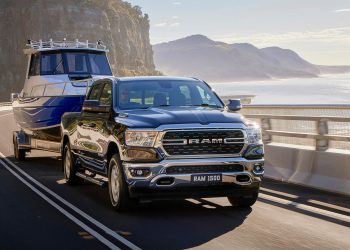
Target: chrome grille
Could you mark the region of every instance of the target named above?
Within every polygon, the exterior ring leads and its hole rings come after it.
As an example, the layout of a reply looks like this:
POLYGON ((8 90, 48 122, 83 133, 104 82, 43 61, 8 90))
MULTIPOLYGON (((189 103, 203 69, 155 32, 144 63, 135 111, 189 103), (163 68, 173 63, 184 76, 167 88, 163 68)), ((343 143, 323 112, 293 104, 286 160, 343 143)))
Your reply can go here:
POLYGON ((239 172, 244 171, 244 167, 242 165, 238 164, 232 164, 228 165, 214 165, 194 166, 172 166, 167 168, 166 171, 167 174, 183 174, 202 173, 214 173, 235 172, 239 172))
POLYGON ((236 154, 240 153, 244 146, 244 135, 243 131, 239 130, 198 130, 194 131, 190 130, 183 130, 179 131, 170 131, 166 132, 162 140, 162 144, 165 151, 170 155, 197 155, 220 154, 236 154), (189 142, 196 140, 198 143, 191 143, 189 142))

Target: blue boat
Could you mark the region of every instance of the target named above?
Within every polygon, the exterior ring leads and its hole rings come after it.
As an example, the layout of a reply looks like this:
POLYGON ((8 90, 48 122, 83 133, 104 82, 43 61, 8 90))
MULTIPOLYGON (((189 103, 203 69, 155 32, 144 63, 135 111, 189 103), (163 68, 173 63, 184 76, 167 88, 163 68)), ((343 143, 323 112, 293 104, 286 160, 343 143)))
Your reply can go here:
POLYGON ((28 64, 26 78, 23 89, 19 94, 12 94, 12 102, 14 117, 16 122, 23 131, 40 139, 54 141, 59 141, 61 137, 60 128, 61 116, 66 112, 78 112, 80 111, 87 92, 94 80, 112 76, 112 72, 106 54, 108 51, 104 45, 100 42, 94 43, 75 41, 65 41, 55 42, 51 40, 47 42, 39 41, 40 42, 29 41, 24 52, 28 57, 28 64))

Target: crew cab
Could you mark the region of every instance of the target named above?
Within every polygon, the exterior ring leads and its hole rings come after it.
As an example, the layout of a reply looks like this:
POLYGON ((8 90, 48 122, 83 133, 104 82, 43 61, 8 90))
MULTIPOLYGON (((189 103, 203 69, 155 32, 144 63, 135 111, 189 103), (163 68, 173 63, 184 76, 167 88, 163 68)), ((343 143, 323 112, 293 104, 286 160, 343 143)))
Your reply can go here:
POLYGON ((154 77, 129 77, 100 79, 93 84, 86 98, 81 113, 65 113, 62 117, 61 127, 62 135, 62 161, 65 179, 68 184, 75 184, 84 179, 102 185, 108 185, 111 206, 119 211, 127 210, 136 204, 139 199, 163 199, 205 197, 227 197, 232 206, 252 206, 257 199, 260 185, 264 171, 264 151, 259 126, 245 119, 238 111, 241 107, 240 100, 233 100, 226 106, 208 84, 201 80, 192 78, 156 76, 154 77))

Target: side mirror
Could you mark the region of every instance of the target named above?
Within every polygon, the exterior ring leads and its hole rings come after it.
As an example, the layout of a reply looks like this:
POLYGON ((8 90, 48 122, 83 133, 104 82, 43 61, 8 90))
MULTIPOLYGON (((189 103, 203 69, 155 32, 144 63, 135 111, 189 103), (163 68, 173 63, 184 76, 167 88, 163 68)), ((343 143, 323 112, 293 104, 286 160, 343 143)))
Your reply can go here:
POLYGON ((85 112, 102 113, 109 113, 111 109, 112 108, 108 105, 100 105, 100 102, 97 100, 85 100, 83 104, 82 110, 85 112))
POLYGON ((11 93, 11 102, 13 102, 18 99, 19 95, 19 93, 11 93))
POLYGON ((231 111, 238 111, 242 109, 242 105, 240 99, 234 99, 230 100, 232 99, 229 100, 228 109, 231 111))

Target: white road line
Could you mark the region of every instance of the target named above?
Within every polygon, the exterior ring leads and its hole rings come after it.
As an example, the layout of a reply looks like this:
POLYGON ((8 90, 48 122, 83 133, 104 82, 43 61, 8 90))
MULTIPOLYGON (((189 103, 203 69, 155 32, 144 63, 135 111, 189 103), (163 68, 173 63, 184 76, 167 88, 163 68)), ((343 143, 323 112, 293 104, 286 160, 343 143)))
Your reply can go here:
POLYGON ((105 238, 97 232, 88 226, 73 215, 60 206, 35 187, 32 185, 13 170, 3 161, 0 158, 0 164, 1 164, 18 179, 24 184, 27 186, 38 195, 51 205, 68 218, 76 224, 82 228, 101 242, 111 249, 115 249, 117 250, 121 248, 119 248, 111 242, 105 238))
POLYGON ((55 193, 39 182, 32 177, 7 158, 6 158, 4 154, 0 152, 0 157, 11 165, 18 171, 31 181, 51 195, 84 218, 117 240, 121 242, 125 245, 132 249, 138 250, 142 250, 140 248, 129 241, 122 237, 114 231, 104 225, 81 210, 55 193))
POLYGON ((350 223, 350 216, 345 216, 347 215, 340 214, 322 209, 303 204, 284 199, 261 193, 259 193, 259 198, 265 199, 271 201, 284 205, 290 205, 299 209, 300 209, 329 217, 350 223))

